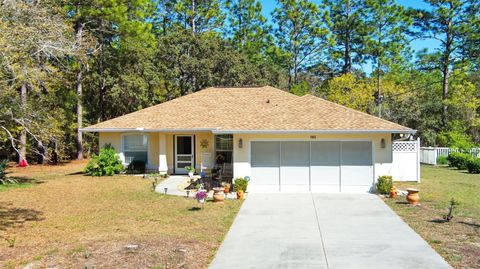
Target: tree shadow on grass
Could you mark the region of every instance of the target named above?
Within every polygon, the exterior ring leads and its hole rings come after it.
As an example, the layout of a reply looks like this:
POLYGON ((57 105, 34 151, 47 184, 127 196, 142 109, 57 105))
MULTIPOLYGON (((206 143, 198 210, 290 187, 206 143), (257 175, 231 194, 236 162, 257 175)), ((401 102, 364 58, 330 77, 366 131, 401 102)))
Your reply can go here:
POLYGON ((480 224, 473 223, 464 221, 459 221, 457 222, 474 228, 480 228, 480 224))
POLYGON ((76 172, 68 173, 67 176, 80 175, 87 175, 82 171, 78 171, 76 172))
POLYGON ((0 204, 0 231, 3 231, 9 228, 14 227, 21 226, 27 222, 36 221, 40 221, 44 220, 43 216, 43 212, 36 210, 27 208, 9 207, 0 204))
POLYGON ((15 184, 26 184, 24 185, 31 184, 41 184, 45 182, 38 179, 27 177, 21 176, 17 176, 15 177, 9 177, 13 179, 18 183, 15 184))
POLYGON ((448 221, 444 219, 432 219, 434 220, 430 220, 429 222, 441 224, 443 223, 447 223, 448 221))

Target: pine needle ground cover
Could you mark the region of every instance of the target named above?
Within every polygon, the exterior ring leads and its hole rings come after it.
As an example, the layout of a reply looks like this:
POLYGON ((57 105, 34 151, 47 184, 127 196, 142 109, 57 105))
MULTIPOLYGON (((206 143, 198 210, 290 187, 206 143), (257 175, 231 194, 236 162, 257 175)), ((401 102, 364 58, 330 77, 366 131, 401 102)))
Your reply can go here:
POLYGON ((229 228, 241 204, 236 200, 228 200, 222 205, 207 203, 202 210, 198 210, 196 200, 159 194, 152 191, 150 181, 134 176, 91 177, 80 174, 87 162, 73 162, 59 166, 32 166, 26 169, 13 169, 10 175, 25 179, 25 185, 0 190, 0 268, 20 268, 28 264, 35 268, 173 268, 206 268, 211 260, 229 228))
POLYGON ((415 207, 407 204, 404 196, 396 199, 388 199, 387 204, 418 233, 441 255, 455 268, 480 268, 480 176, 451 168, 427 166, 421 166, 421 183, 399 182, 393 183, 397 188, 404 189, 408 187, 414 187, 420 189, 421 205, 415 207), (453 213, 453 219, 447 223, 442 217, 447 214, 452 197, 459 203, 453 213))

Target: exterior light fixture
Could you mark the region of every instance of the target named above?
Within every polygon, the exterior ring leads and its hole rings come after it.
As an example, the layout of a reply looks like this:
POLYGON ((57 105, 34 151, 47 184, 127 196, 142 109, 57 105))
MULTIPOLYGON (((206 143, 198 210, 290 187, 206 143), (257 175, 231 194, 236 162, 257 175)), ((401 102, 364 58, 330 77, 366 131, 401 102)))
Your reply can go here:
POLYGON ((166 187, 164 188, 165 196, 167 194, 168 188, 166 187))
POLYGON ((241 137, 238 142, 238 146, 239 148, 243 148, 243 140, 241 137))
POLYGON ((386 147, 386 143, 384 138, 382 138, 381 141, 381 147, 382 149, 386 147))
POLYGON ((190 190, 186 190, 186 197, 189 198, 190 190))

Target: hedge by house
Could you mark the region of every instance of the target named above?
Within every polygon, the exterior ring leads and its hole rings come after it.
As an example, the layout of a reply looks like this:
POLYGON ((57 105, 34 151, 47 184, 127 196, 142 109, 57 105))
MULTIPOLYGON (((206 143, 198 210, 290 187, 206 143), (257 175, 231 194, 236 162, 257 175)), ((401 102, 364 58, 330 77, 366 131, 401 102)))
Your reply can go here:
POLYGON ((124 167, 120 159, 112 146, 107 144, 105 147, 100 150, 99 155, 93 155, 91 159, 84 170, 85 174, 93 176, 111 176, 119 173, 123 171, 124 167))

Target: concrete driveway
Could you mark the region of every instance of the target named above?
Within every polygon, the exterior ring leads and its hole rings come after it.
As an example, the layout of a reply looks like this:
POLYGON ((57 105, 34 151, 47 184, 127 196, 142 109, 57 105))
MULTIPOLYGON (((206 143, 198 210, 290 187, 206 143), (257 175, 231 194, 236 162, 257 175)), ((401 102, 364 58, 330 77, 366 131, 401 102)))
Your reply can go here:
POLYGON ((356 195, 348 194, 250 194, 241 209, 210 267, 211 269, 240 268, 436 268, 451 268, 431 247, 375 195, 360 194, 356 195))

